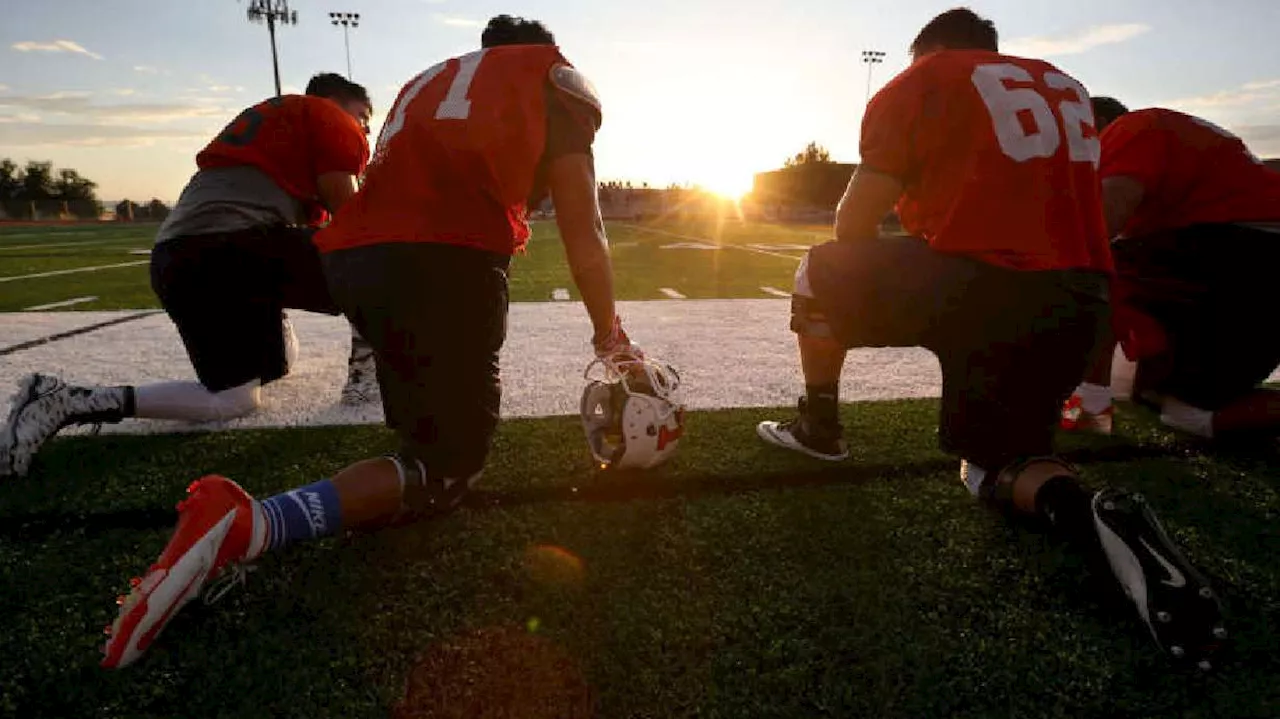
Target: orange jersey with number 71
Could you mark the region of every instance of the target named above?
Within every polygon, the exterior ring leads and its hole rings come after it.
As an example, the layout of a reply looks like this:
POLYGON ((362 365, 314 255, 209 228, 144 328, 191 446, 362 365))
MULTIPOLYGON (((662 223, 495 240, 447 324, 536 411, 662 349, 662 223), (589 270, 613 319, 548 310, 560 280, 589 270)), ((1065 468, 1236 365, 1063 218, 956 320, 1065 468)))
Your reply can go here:
POLYGON ((1110 272, 1113 266, 1105 229, 1097 170, 1100 147, 1089 96, 1080 83, 1047 62, 984 51, 952 50, 926 55, 890 82, 870 103, 863 122, 860 153, 865 168, 896 177, 905 187, 897 209, 905 230, 925 239, 938 251, 972 256, 989 263, 1020 270, 1089 269, 1110 272))
POLYGON ((403 88, 387 117, 360 192, 315 240, 322 252, 386 243, 417 242, 466 246, 502 254, 516 254, 528 240, 527 207, 548 142, 548 93, 574 91, 557 85, 556 78, 578 77, 554 45, 511 45, 486 48, 441 62, 419 74, 403 88))

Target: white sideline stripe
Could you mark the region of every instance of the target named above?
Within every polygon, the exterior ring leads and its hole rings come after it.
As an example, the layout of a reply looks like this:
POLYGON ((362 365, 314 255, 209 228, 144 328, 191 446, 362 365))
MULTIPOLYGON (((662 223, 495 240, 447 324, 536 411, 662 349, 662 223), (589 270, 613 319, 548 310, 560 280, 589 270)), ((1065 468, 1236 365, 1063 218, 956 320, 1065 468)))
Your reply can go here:
POLYGON ((780 290, 770 286, 761 286, 760 289, 767 294, 779 297, 791 297, 791 293, 780 290))
POLYGON ((570 295, 567 289, 563 288, 555 288, 552 292, 552 299, 556 301, 566 301, 570 299, 570 295))
POLYGON ((36 311, 45 310, 68 306, 97 300, 98 296, 85 296, 57 302, 33 306, 25 308, 24 311, 36 311))
MULTIPOLYGON (((711 241, 707 238, 703 238, 650 228, 638 225, 623 223, 619 223, 621 226, 640 231, 669 236, 680 239, 704 243, 711 241)), ((754 247, 727 244, 721 246, 734 249, 793 260, 797 262, 801 261, 801 256, 790 255, 758 249, 754 247)))
POLYGON ((674 299, 686 299, 685 296, 674 289, 666 287, 660 287, 659 291, 668 297, 674 299))
POLYGON ((129 254, 134 255, 145 255, 149 256, 153 253, 151 249, 134 249, 129 251, 129 254))
POLYGON ((103 244, 122 243, 120 244, 138 242, 133 238, 119 238, 117 239, 109 239, 78 242, 50 243, 33 244, 13 246, 0 246, 0 251, 54 248, 87 246, 103 244))
POLYGON ((4 282, 69 274, 95 271, 149 264, 151 260, 142 260, 108 265, 74 268, 19 276, 0 277, 0 282, 4 282))

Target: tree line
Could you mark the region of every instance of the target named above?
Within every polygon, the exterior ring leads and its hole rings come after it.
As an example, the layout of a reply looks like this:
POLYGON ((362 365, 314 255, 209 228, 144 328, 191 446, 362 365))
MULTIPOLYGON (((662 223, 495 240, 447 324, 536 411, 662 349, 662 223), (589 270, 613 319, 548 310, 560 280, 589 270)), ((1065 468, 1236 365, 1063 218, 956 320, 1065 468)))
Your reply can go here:
MULTIPOLYGON (((9 158, 0 159, 0 219, 34 220, 65 219, 96 220, 103 215, 103 207, 96 194, 97 184, 69 167, 55 169, 52 162, 30 160, 22 167, 9 158)), ((162 220, 170 209, 157 199, 153 199, 143 206, 126 199, 115 207, 117 220, 162 220)))

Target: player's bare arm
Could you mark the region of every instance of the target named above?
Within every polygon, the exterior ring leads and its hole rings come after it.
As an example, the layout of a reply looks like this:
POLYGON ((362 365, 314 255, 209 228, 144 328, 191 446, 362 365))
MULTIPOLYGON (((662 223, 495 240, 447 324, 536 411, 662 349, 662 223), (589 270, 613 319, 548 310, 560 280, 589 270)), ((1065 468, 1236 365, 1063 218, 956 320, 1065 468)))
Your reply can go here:
POLYGON ((548 185, 556 210, 556 219, 573 279, 583 298, 594 329, 593 344, 607 339, 613 331, 615 314, 611 263, 603 221, 600 213, 593 161, 589 155, 575 153, 556 158, 548 166, 548 185))
POLYGON ((317 188, 322 204, 331 214, 335 213, 349 200, 356 194, 358 188, 357 175, 345 172, 328 172, 320 175, 317 179, 317 188))
POLYGON ((1101 182, 1104 214, 1109 238, 1115 238, 1120 234, 1138 209, 1144 196, 1144 186, 1133 178, 1125 176, 1103 178, 1101 182))
POLYGON ((895 177, 873 170, 861 167, 855 171, 837 208, 835 228, 836 238, 841 241, 859 242, 876 239, 881 222, 892 209, 902 193, 902 185, 895 177))

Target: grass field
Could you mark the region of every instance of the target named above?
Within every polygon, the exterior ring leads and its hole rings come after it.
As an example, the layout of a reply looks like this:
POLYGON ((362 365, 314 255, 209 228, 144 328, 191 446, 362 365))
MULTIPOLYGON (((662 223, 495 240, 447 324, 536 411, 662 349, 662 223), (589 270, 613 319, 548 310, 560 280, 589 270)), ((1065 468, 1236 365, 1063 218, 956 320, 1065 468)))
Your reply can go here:
MULTIPOLYGON (((245 586, 210 608, 194 603, 179 615, 141 663, 115 674, 98 669, 98 648, 129 577, 143 572, 166 542, 184 486, 202 473, 223 472, 260 497, 328 475, 351 461, 393 448, 393 436, 379 426, 63 438, 46 447, 30 477, 0 486, 0 715, 20 717, 380 717, 404 704, 408 684, 422 716, 499 716, 493 710, 523 700, 514 716, 579 717, 583 696, 598 717, 1264 717, 1280 715, 1280 451, 1277 445, 1208 448, 1164 430, 1148 412, 1122 405, 1114 438, 1064 436, 1063 447, 1093 485, 1118 484, 1142 491, 1224 598, 1234 641, 1214 675, 1196 678, 1169 670, 1129 608, 1077 557, 1030 528, 1011 526, 975 506, 957 480, 957 463, 936 450, 935 400, 848 404, 841 409, 854 457, 836 466, 817 463, 761 444, 752 425, 778 411, 755 409, 691 413, 682 450, 670 464, 645 474, 596 475, 574 417, 508 420, 501 425, 482 489, 464 509, 443 520, 361 536, 334 538, 264 558, 245 586)), ((664 225, 645 229, 610 227, 623 297, 659 299, 664 286, 690 297, 761 297, 760 286, 788 289, 799 246, 818 240, 819 229, 664 225), (722 240, 721 250, 661 249, 686 240, 663 233, 722 240)), ((44 242, 100 242, 71 248, 0 249, 0 277, 130 260, 126 250, 150 244, 146 230, 60 229, 66 235, 17 230, 0 232, 0 248, 44 242)), ((0 307, 12 309, 100 294, 102 307, 152 307, 144 266, 0 283, 0 307)), ((513 296, 540 301, 570 284, 545 226, 528 255, 514 265, 513 296)))
MULTIPOLYGON (((609 223, 619 300, 665 299, 664 287, 691 299, 771 296, 762 286, 788 292, 802 249, 822 239, 821 229, 731 223, 668 223, 656 228, 609 223), (700 243, 711 249, 688 247, 700 243)), ((107 225, 103 226, 44 228, 0 226, 0 312, 21 310, 86 297, 95 299, 58 309, 89 310, 148 308, 159 306, 150 285, 146 254, 154 243, 155 225, 107 225), (29 277, 51 272, 66 272, 60 275, 29 277)), ((516 258, 511 271, 511 297, 513 301, 551 301, 557 289, 566 290, 569 298, 578 299, 553 222, 536 222, 528 253, 516 258)))

